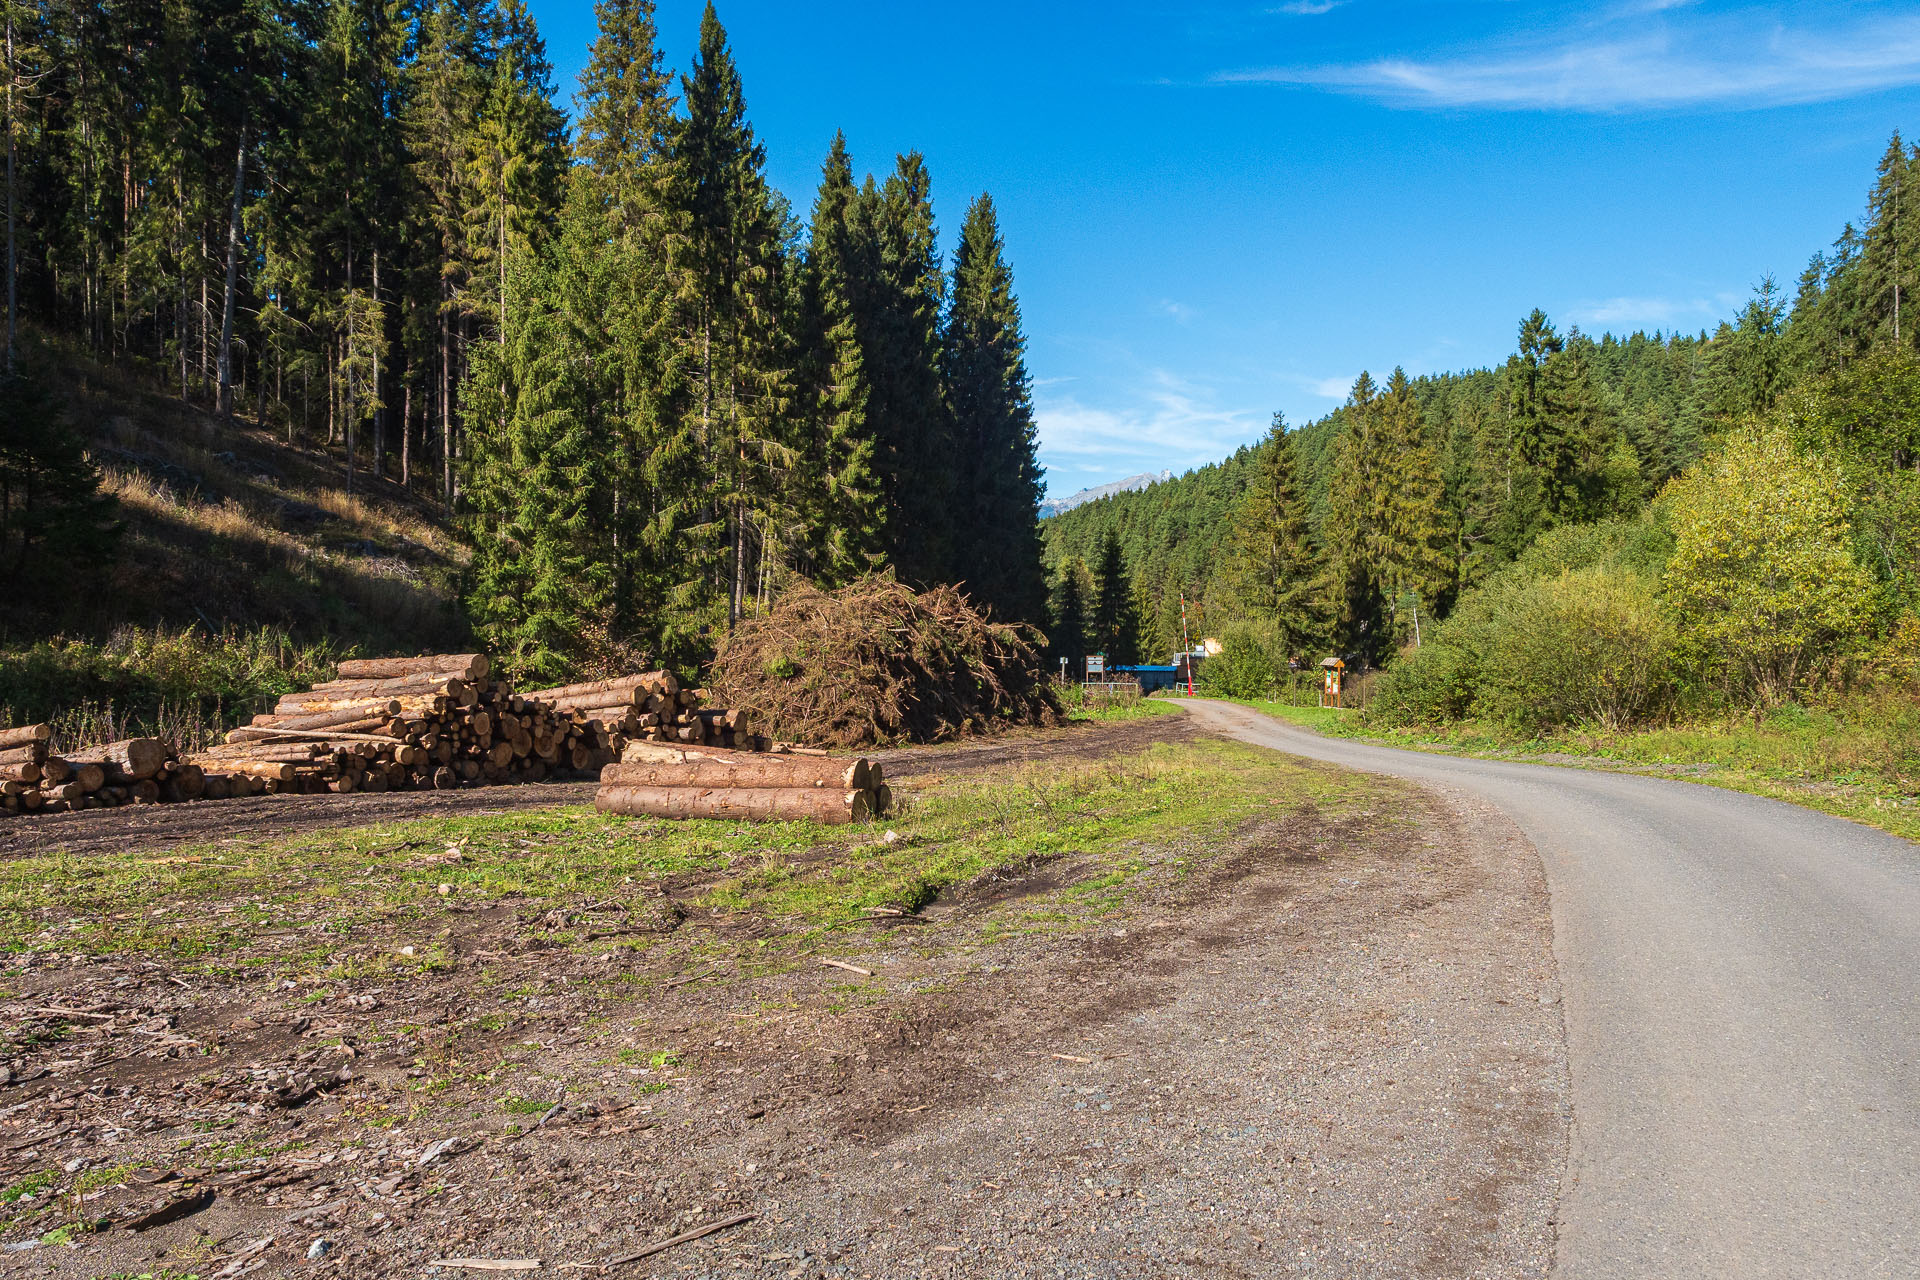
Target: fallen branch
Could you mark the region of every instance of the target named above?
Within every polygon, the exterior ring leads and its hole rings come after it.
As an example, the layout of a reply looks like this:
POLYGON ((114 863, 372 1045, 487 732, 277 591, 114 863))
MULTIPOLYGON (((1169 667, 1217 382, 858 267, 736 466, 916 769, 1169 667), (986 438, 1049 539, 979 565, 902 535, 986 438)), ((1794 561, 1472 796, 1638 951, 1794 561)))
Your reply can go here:
POLYGON ((525 1271, 539 1269, 544 1265, 540 1259, 503 1259, 453 1258, 431 1261, 430 1266, 485 1271, 525 1271))
POLYGON ((873 971, 841 961, 830 959, 823 959, 819 962, 824 966, 834 967, 864 976, 871 977, 873 971))
POLYGON ((609 1259, 598 1265, 607 1266, 620 1266, 644 1259, 666 1250, 753 1220, 757 1217, 756 1213, 746 1212, 687 1232, 641 1249, 609 1259))

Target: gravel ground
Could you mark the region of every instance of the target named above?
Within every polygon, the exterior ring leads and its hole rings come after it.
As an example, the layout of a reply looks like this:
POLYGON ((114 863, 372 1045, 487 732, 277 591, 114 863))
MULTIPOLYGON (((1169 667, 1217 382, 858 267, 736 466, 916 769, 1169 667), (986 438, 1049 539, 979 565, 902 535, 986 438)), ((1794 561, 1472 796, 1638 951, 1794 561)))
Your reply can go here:
MULTIPOLYGON (((33 1169, 82 1171, 143 1165, 72 1201, 75 1213, 121 1224, 80 1244, 0 1253, 0 1275, 80 1277, 171 1268, 205 1277, 459 1275, 436 1258, 529 1259, 591 1267, 743 1213, 753 1220, 608 1270, 609 1274, 791 1277, 1543 1276, 1548 1266, 1568 1129, 1567 1078, 1545 890, 1534 850, 1495 811, 1390 781, 1369 782, 1364 807, 1334 815, 1278 808, 1219 848, 1151 845, 1125 914, 1089 930, 1034 928, 981 947, 978 929, 1075 882, 1071 858, 947 893, 928 910, 930 934, 903 925, 850 940, 847 957, 873 978, 825 968, 687 982, 648 997, 633 1044, 673 1048, 668 1060, 611 1051, 602 1000, 536 999, 484 1047, 470 1037, 471 963, 400 989, 336 985, 325 1004, 200 988, 143 959, 58 957, 0 968, 0 1017, 52 1004, 154 1036, 154 1051, 124 1060, 57 1047, 17 1064, 0 1093, 0 1187, 33 1169), (128 1216, 167 1203, 203 1206, 178 1221, 131 1233, 128 1216), (511 1119, 481 1102, 503 1077, 535 1104, 511 1119)), ((505 904, 467 915, 448 945, 487 962, 496 984, 584 977, 589 957, 517 942, 525 923, 505 904)))

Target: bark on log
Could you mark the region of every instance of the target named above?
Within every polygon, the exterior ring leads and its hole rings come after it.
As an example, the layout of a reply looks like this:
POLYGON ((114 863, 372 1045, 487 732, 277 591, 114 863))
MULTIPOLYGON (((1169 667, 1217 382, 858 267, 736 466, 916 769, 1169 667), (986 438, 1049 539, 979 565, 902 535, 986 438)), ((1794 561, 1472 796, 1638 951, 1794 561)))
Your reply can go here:
POLYGON ((98 750, 88 749, 83 753, 90 758, 97 757, 106 763, 117 767, 118 771, 136 780, 153 777, 167 761, 169 749, 165 743, 156 738, 134 738, 111 743, 98 750))
POLYGON ((461 654, 457 655, 433 655, 405 658, 381 658, 342 661, 336 673, 341 680, 390 679, 416 675, 455 672, 464 680, 479 681, 486 679, 490 669, 489 659, 483 654, 461 654))
POLYGON ((520 696, 552 705, 561 702, 584 701, 600 694, 616 694, 622 691, 638 689, 667 694, 677 693, 680 687, 678 680, 671 671, 659 670, 603 680, 583 682, 549 689, 521 691, 520 696))
POLYGON ((316 728, 294 728, 246 726, 230 731, 225 739, 228 744, 235 744, 260 741, 288 742, 303 738, 324 739, 356 734, 385 737, 384 730, 391 721, 385 715, 376 717, 367 717, 316 728))
POLYGON ((397 715, 409 709, 444 710, 445 699, 425 698, 404 699, 392 697, 313 698, 306 695, 290 695, 279 701, 271 713, 254 717, 253 723, 274 723, 285 719, 313 717, 330 713, 357 711, 362 715, 388 714, 397 715))
POLYGON ((43 763, 48 752, 44 743, 32 743, 0 751, 0 766, 31 763, 36 764, 43 763))
POLYGON ((863 758, 782 758, 765 756, 736 761, 697 757, 677 762, 658 761, 610 764, 601 772, 601 783, 667 787, 826 788, 832 790, 869 790, 878 780, 873 777, 870 762, 863 758))
POLYGON ((28 761, 19 764, 0 765, 0 781, 18 784, 30 784, 39 782, 43 776, 43 766, 28 761))
POLYGON ((44 724, 39 724, 0 729, 0 749, 9 749, 36 744, 44 745, 51 739, 51 726, 44 724))
POLYGON ((404 704, 395 699, 357 702, 333 709, 310 713, 261 715, 253 718, 251 727, 290 729, 324 728, 379 718, 390 718, 402 712, 404 704))
POLYGON ((872 810, 868 793, 856 789, 843 792, 817 788, 717 788, 634 786, 616 784, 600 786, 595 803, 603 811, 639 816, 765 820, 809 820, 828 825, 843 825, 868 818, 872 810))
POLYGON ((376 681, 360 681, 356 680, 325 682, 313 686, 309 693, 319 698, 438 697, 461 698, 473 693, 472 686, 464 678, 454 674, 437 673, 431 675, 376 681))

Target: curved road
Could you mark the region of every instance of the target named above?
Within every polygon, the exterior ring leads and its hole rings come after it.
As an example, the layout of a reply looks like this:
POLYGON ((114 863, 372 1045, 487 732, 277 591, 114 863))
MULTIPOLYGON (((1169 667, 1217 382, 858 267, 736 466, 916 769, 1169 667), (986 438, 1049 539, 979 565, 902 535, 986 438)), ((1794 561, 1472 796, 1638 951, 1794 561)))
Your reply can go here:
POLYGON ((1559 1215, 1555 1275, 1570 1280, 1658 1277, 1823 1280, 1920 1277, 1920 845, 1778 802, 1692 784, 1628 775, 1423 754, 1322 737, 1230 703, 1184 703, 1207 728, 1268 748, 1480 795, 1508 814, 1539 850, 1547 872, 1565 1008, 1574 1105, 1573 1141, 1559 1215))

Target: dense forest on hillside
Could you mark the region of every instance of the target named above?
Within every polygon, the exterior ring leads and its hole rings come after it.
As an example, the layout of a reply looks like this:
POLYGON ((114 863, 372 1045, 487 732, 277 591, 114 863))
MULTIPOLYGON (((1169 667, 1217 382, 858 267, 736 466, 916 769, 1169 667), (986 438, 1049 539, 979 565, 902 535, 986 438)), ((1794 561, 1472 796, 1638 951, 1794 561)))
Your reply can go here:
POLYGON ((1172 481, 1089 503, 1043 522, 1057 602, 1069 580, 1083 594, 1107 540, 1117 540, 1138 603, 1143 651, 1162 656, 1178 643, 1179 596, 1195 605, 1208 635, 1251 623, 1284 651, 1322 647, 1377 663, 1413 640, 1418 619, 1430 626, 1555 529, 1660 515, 1658 497, 1734 433, 1789 419, 1808 448, 1841 464, 1852 478, 1849 518, 1862 563, 1883 589, 1878 626, 1915 607, 1916 547, 1892 514, 1907 497, 1920 426, 1920 378, 1911 287, 1920 250, 1920 161, 1896 135, 1880 164, 1864 219, 1808 264, 1792 297, 1766 279, 1740 313, 1706 334, 1591 335, 1558 328, 1538 310, 1521 320, 1516 352, 1499 368, 1408 379, 1396 369, 1383 385, 1363 374, 1346 405, 1298 430, 1278 419, 1266 440, 1172 481))
MULTIPOLYGON (((437 502, 472 548, 462 592, 470 624, 512 670, 549 675, 631 660, 699 662, 726 628, 797 576, 830 586, 884 566, 911 583, 959 582, 1004 618, 1045 621, 1033 429, 1020 314, 992 199, 972 200, 950 263, 939 250, 928 168, 916 153, 859 180, 843 139, 834 139, 806 222, 770 187, 726 34, 710 5, 687 73, 667 70, 648 0, 605 0, 573 120, 560 104, 544 45, 521 0, 298 0, 267 7, 238 0, 6 0, 8 421, 42 405, 6 456, 0 503, 2 625, 16 638, 63 624, 68 612, 49 538, 112 537, 112 512, 93 505, 86 460, 57 422, 91 408, 62 399, 61 371, 85 358, 229 421, 256 424, 344 463, 346 490, 437 502)), ((248 616, 244 623, 305 628, 302 618, 248 616)))

